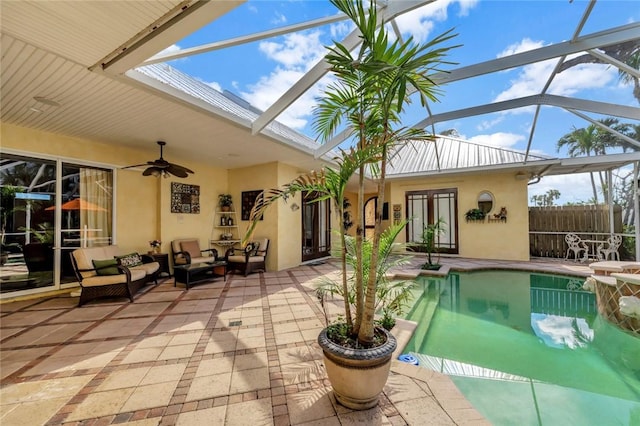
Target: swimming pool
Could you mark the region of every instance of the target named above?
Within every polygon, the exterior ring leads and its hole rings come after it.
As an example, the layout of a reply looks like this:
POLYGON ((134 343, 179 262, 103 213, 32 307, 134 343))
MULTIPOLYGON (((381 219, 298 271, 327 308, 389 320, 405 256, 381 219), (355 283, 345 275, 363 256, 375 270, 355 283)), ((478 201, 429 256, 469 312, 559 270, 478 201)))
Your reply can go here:
POLYGON ((500 425, 640 425, 640 339, 618 329, 598 316, 593 294, 578 290, 584 279, 518 271, 502 271, 493 270, 468 273, 452 273, 446 278, 420 278, 415 303, 406 318, 419 324, 405 351, 414 355, 422 366, 449 374, 465 396, 492 424, 500 425))

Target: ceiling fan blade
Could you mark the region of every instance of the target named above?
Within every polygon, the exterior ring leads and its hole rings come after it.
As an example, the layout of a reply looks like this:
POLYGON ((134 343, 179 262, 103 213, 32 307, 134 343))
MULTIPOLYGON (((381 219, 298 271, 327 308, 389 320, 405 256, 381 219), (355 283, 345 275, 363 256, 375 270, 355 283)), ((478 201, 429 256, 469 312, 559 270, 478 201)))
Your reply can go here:
POLYGON ((145 166, 149 165, 146 163, 142 163, 144 164, 128 165, 130 166, 121 167, 121 169, 135 168, 136 167, 145 166))
POLYGON ((160 175, 162 173, 162 169, 152 166, 153 167, 149 167, 142 172, 143 176, 152 176, 150 175, 156 176, 160 175))
POLYGON ((183 169, 182 167, 171 164, 166 170, 167 172, 176 176, 177 177, 181 178, 185 178, 189 175, 188 174, 187 170, 183 169))
POLYGON ((176 169, 179 169, 185 171, 185 172, 193 174, 194 172, 188 168, 186 167, 171 163, 170 162, 170 166, 176 169))

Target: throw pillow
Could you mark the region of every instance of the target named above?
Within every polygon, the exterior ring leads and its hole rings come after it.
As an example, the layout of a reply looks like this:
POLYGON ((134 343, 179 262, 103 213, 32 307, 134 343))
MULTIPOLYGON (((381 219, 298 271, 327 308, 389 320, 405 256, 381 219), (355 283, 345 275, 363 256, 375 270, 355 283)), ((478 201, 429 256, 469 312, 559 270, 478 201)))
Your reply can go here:
POLYGON ((259 249, 260 245, 260 243, 258 242, 254 242, 253 245, 253 247, 251 251, 250 256, 255 256, 259 255, 257 253, 259 249))
POLYGON ((127 267, 133 267, 138 266, 143 264, 142 259, 138 253, 131 253, 126 255, 120 256, 115 256, 115 258, 118 262, 121 265, 127 267))
POLYGON ((243 251, 245 255, 246 254, 247 254, 251 256, 251 252, 253 251, 253 243, 250 242, 249 244, 248 242, 243 251))
POLYGON ((117 275, 121 273, 116 266, 118 264, 116 259, 106 259, 104 260, 92 260, 93 265, 98 275, 117 275))
POLYGON ((199 242, 196 240, 188 240, 190 241, 185 241, 181 242, 180 247, 181 245, 181 250, 185 252, 188 252, 192 259, 194 258, 201 257, 201 253, 199 245, 199 242))

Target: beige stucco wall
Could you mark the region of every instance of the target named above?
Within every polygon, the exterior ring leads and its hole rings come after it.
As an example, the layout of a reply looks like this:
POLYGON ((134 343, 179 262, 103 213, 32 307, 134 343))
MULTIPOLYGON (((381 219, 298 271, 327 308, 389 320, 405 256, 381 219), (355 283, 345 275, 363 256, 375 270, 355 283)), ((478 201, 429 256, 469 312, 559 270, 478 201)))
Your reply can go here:
MULTIPOLYGON (((394 204, 400 204, 402 208, 402 218, 406 216, 405 192, 410 191, 437 189, 458 188, 458 213, 459 255, 463 257, 493 259, 518 260, 529 260, 528 211, 527 180, 515 180, 515 172, 501 173, 482 173, 444 178, 433 177, 391 181, 389 193, 390 211, 394 204), (492 222, 486 221, 479 223, 465 221, 464 215, 469 209, 477 208, 477 196, 485 190, 493 194, 495 202, 491 214, 497 213, 501 207, 507 207, 508 217, 506 222, 492 222)), ((406 234, 402 233, 399 238, 400 242, 405 242, 406 234)))
MULTIPOLYGON (((244 235, 250 222, 241 220, 241 197, 243 191, 255 191, 278 187, 278 164, 274 162, 251 167, 228 170, 228 193, 232 195, 234 209, 237 213, 237 218, 239 222, 239 228, 240 239, 244 235)), ((263 220, 257 225, 254 231, 254 237, 265 237, 270 239, 270 245, 267 260, 267 270, 276 270, 279 263, 279 244, 277 243, 278 231, 278 219, 280 203, 276 203, 269 208, 263 216, 263 220)))
MULTIPOLYGON (((195 174, 186 179, 171 178, 159 179, 142 176, 139 170, 115 170, 115 241, 123 250, 145 252, 149 250, 148 241, 159 238, 162 242, 162 251, 170 254, 170 241, 175 238, 196 237, 200 239, 202 248, 208 248, 212 228, 214 211, 218 193, 225 192, 228 184, 226 170, 210 167, 206 165, 181 161, 180 163, 194 170, 195 174), (199 185, 201 190, 200 198, 201 214, 178 214, 170 212, 170 184, 174 181, 199 185)), ((0 137, 2 149, 17 150, 25 154, 42 155, 56 159, 60 158, 67 161, 83 163, 89 162, 98 166, 108 167, 113 166, 120 167, 128 164, 143 163, 148 160, 157 158, 158 154, 157 149, 139 150, 44 132, 2 123, 0 137)))

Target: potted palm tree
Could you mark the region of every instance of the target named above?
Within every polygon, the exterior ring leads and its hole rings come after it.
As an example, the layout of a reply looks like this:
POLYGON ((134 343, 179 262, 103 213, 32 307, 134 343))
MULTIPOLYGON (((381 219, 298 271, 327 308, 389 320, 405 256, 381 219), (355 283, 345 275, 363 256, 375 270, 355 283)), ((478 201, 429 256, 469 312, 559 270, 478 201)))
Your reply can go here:
POLYGON ((343 295, 349 294, 351 285, 354 289, 353 310, 349 298, 344 297, 344 314, 342 322, 331 324, 320 333, 318 340, 325 356, 324 363, 336 398, 341 404, 353 409, 369 409, 377 404, 379 395, 387 380, 392 354, 397 345, 393 335, 375 324, 376 292, 381 270, 380 242, 382 233, 382 201, 377 207, 373 237, 366 242, 364 236, 364 204, 366 175, 372 176, 376 183, 378 199, 384 201, 386 170, 389 159, 400 145, 409 140, 429 142, 434 137, 422 129, 408 128, 401 125, 401 115, 414 92, 425 107, 427 100, 435 101, 437 92, 432 76, 444 62, 443 58, 451 47, 438 47, 455 36, 449 31, 422 45, 418 45, 411 39, 390 41, 383 20, 379 18, 373 0, 366 9, 362 0, 331 0, 332 4, 349 17, 361 34, 361 45, 354 53, 340 43, 328 48, 326 60, 335 79, 325 90, 314 111, 314 128, 323 142, 329 140, 345 126, 356 145, 348 150, 342 150, 335 167, 326 167, 319 171, 303 175, 281 188, 267 190, 258 197, 251 214, 251 221, 242 243, 248 242, 259 219, 269 205, 300 191, 312 191, 318 195, 318 200, 331 199, 338 216, 343 295), (344 202, 347 182, 357 175, 358 184, 355 219, 356 235, 349 261, 354 267, 348 270, 344 215, 344 202))

